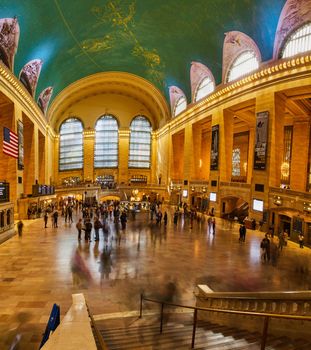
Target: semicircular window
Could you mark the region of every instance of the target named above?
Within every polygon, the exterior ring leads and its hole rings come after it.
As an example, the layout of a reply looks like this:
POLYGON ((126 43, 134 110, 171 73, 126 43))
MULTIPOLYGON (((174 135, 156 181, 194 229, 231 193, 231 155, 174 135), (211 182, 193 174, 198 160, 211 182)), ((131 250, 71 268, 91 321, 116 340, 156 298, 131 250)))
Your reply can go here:
POLYGON ((195 96, 195 102, 196 102, 205 97, 214 91, 215 87, 214 82, 209 78, 211 77, 206 77, 204 78, 203 78, 199 85, 198 85, 195 96))
POLYGON ((227 82, 230 82, 239 78, 259 68, 259 62, 254 51, 245 51, 238 56, 233 63, 229 71, 227 82))
POLYGON ((185 97, 180 97, 177 101, 175 105, 174 112, 174 116, 177 116, 178 115, 185 110, 186 110, 187 106, 187 102, 185 97))
POLYGON ((82 169, 83 167, 83 126, 81 121, 76 118, 69 118, 61 124, 60 131, 59 161, 59 171, 67 170, 82 169))
POLYGON ((309 51, 311 50, 311 23, 308 23, 299 28, 290 35, 286 41, 282 51, 281 52, 281 58, 286 58, 291 57, 298 54, 309 51))
POLYGON ((150 122, 146 117, 142 116, 136 116, 132 121, 130 127, 130 140, 129 159, 128 166, 138 168, 150 168, 151 158, 151 132, 152 128, 150 122))
POLYGON ((118 123, 115 117, 110 115, 106 115, 97 120, 95 128, 95 143, 94 168, 114 168, 118 166, 118 123))

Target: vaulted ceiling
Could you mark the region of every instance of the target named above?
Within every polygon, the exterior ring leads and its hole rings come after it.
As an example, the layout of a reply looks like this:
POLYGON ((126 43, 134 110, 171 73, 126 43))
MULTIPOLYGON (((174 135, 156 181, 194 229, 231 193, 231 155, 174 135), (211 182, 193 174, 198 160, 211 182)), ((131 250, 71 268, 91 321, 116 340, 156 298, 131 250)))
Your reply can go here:
POLYGON ((258 44, 264 62, 272 58, 274 38, 279 17, 286 0, 119 0, 0 0, 0 18, 17 16, 20 27, 20 37, 18 49, 15 58, 15 74, 18 75, 22 67, 31 60, 38 58, 44 61, 37 89, 37 95, 48 86, 53 86, 54 90, 53 98, 68 85, 79 79, 98 72, 117 71, 129 72, 145 78, 156 86, 168 98, 168 86, 177 85, 185 92, 190 103, 190 66, 192 61, 198 61, 208 66, 214 75, 217 84, 221 83, 222 67, 222 51, 225 32, 237 30, 248 35, 258 44))

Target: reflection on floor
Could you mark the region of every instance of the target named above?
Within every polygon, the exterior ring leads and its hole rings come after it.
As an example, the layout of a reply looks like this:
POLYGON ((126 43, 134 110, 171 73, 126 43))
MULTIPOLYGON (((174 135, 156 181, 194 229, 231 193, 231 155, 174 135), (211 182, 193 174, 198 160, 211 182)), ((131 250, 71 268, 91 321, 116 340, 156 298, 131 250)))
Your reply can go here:
POLYGON ((308 274, 311 264, 311 254, 308 248, 300 249, 297 244, 291 242, 283 249, 276 266, 262 263, 260 257, 260 241, 264 234, 260 232, 248 230, 245 243, 238 243, 238 227, 231 227, 224 221, 216 218, 216 235, 209 234, 206 222, 195 222, 192 230, 188 220, 179 219, 177 226, 173 224, 171 214, 167 228, 149 220, 147 213, 139 213, 134 221, 129 218, 126 230, 116 229, 113 221, 109 221, 110 231, 106 238, 101 231, 99 242, 78 241, 75 224, 66 224, 61 217, 59 228, 51 228, 51 222, 45 230, 43 219, 32 220, 26 223, 22 237, 15 236, 0 246, 0 349, 7 349, 17 334, 21 335, 20 348, 24 350, 37 350, 52 306, 55 302, 60 305, 62 317, 71 306, 71 293, 83 292, 91 310, 94 315, 109 313, 138 310, 139 295, 142 291, 148 296, 181 302, 187 304, 194 304, 193 290, 196 284, 207 284, 216 291, 310 290, 311 282, 308 274))

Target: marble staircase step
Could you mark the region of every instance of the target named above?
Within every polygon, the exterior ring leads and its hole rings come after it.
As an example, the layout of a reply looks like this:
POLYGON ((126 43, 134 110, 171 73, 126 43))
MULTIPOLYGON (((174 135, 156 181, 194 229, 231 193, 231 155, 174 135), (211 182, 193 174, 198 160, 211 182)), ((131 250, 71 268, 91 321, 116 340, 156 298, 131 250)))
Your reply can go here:
MULTIPOLYGON (((98 326, 105 341, 108 346, 109 350, 177 350, 186 350, 190 349, 192 329, 191 317, 186 318, 183 323, 170 321, 167 323, 163 324, 163 333, 159 335, 160 325, 159 320, 137 319, 128 322, 117 320, 108 320, 104 322, 98 322, 98 326)), ((260 334, 227 327, 207 322, 199 322, 196 333, 195 350, 260 350, 260 334)), ((311 344, 303 340, 294 342, 285 337, 273 337, 269 336, 266 348, 266 350, 300 350, 311 349, 311 344)))

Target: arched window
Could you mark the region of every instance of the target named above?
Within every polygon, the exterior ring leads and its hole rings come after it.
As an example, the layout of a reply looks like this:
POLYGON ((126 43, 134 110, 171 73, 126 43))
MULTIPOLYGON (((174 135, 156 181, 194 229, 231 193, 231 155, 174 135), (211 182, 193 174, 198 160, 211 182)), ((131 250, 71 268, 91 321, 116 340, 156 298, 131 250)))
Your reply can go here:
POLYGON ((97 168, 110 168, 118 166, 118 125, 117 121, 113 116, 109 115, 105 115, 98 120, 95 127, 95 144, 94 167, 97 168))
POLYGON ((295 31, 290 35, 286 41, 282 51, 281 52, 281 58, 286 58, 311 50, 311 23, 309 23, 304 25, 295 31))
POLYGON ((235 60, 232 65, 229 72, 227 82, 230 82, 251 72, 259 68, 259 62, 254 51, 246 51, 242 53, 235 59, 235 60))
POLYGON ((151 131, 152 129, 149 120, 143 116, 137 116, 132 120, 130 127, 130 140, 129 161, 128 166, 138 168, 150 168, 151 154, 151 131))
POLYGON ((195 98, 195 102, 196 102, 205 97, 214 91, 215 87, 214 83, 209 76, 202 79, 202 80, 198 86, 196 92, 195 98))
POLYGON ((70 118, 63 122, 60 128, 60 135, 59 158, 59 168, 61 171, 64 170, 83 169, 83 126, 80 120, 76 118, 70 118))
POLYGON ((177 101, 175 105, 174 112, 174 116, 176 116, 182 112, 187 108, 187 102, 185 98, 184 97, 180 97, 177 101))

